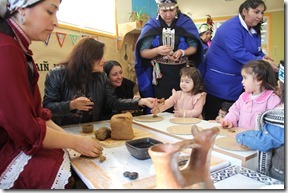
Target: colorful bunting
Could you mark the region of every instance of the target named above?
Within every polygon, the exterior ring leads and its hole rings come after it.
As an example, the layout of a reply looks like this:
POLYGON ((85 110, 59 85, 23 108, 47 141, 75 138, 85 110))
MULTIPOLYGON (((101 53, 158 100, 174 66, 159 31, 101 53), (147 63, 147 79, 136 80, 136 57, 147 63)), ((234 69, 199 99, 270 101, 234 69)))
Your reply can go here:
POLYGON ((83 33, 82 38, 89 37, 91 37, 89 35, 85 34, 84 35, 83 33))
POLYGON ((50 40, 51 34, 46 38, 48 39, 44 42, 47 47, 48 45, 50 40))
POLYGON ((78 35, 70 34, 70 38, 73 45, 75 45, 77 43, 78 39, 80 36, 81 35, 78 35))
MULTIPOLYGON (((72 44, 74 45, 78 42, 79 38, 84 38, 88 37, 93 38, 97 40, 98 40, 98 36, 93 35, 81 34, 82 35, 78 34, 68 34, 70 37, 72 44)), ((60 46, 61 47, 63 46, 65 39, 66 35, 67 35, 66 33, 58 32, 52 32, 56 34, 57 39, 60 46)), ((46 46, 48 46, 51 36, 50 34, 47 38, 48 39, 44 42, 46 46)))
POLYGON ((61 48, 63 46, 66 35, 65 33, 57 32, 56 33, 57 39, 60 46, 61 48))

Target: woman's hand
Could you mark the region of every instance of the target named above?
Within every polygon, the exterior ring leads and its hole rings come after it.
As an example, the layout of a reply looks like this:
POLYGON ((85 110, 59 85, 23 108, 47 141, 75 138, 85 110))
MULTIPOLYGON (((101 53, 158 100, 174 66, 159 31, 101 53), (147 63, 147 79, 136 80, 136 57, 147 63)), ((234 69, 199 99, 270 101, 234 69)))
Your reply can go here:
POLYGON ((91 138, 92 137, 82 136, 77 136, 80 137, 76 140, 75 141, 74 147, 73 149, 79 153, 86 156, 91 157, 99 157, 102 153, 103 149, 100 145, 96 140, 91 138))
POLYGON ((278 72, 278 66, 277 65, 272 58, 266 55, 262 57, 262 61, 263 60, 269 63, 274 71, 277 72, 278 72))
POLYGON ((176 62, 177 61, 178 61, 181 56, 184 56, 183 52, 184 54, 184 50, 178 50, 176 51, 172 54, 173 55, 169 57, 171 60, 176 62))
POLYGON ((172 54, 170 53, 173 52, 173 51, 171 47, 166 45, 161 45, 163 46, 160 46, 156 49, 158 49, 158 54, 163 55, 164 56, 172 54))
POLYGON ((70 101, 70 110, 74 110, 75 109, 84 111, 88 111, 92 109, 94 104, 91 100, 86 97, 79 97, 75 99, 70 101))
POLYGON ((141 106, 146 106, 150 108, 154 108, 154 107, 156 103, 155 104, 155 100, 156 99, 152 98, 148 97, 150 98, 142 98, 138 101, 138 105, 141 106))
POLYGON ((169 56, 168 55, 173 53, 173 51, 171 47, 166 45, 161 45, 163 46, 159 46, 151 49, 145 49, 141 51, 140 52, 141 57, 148 59, 150 59, 154 58, 159 55, 165 56, 169 56))

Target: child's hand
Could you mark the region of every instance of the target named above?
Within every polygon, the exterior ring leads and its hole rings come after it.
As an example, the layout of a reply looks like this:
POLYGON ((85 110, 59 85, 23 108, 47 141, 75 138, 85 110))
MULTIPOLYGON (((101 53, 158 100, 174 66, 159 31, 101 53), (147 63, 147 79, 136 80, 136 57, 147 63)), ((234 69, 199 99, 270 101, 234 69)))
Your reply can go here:
POLYGON ((155 115, 159 113, 160 113, 160 109, 157 107, 153 107, 155 108, 151 109, 151 113, 155 115))
POLYGON ((233 127, 233 126, 232 122, 223 120, 221 123, 222 127, 225 128, 229 128, 229 129, 233 127))
POLYGON ((177 92, 173 87, 172 91, 172 95, 173 95, 177 92))
POLYGON ((185 117, 185 115, 184 110, 180 110, 176 111, 172 111, 174 112, 174 116, 177 117, 185 117))

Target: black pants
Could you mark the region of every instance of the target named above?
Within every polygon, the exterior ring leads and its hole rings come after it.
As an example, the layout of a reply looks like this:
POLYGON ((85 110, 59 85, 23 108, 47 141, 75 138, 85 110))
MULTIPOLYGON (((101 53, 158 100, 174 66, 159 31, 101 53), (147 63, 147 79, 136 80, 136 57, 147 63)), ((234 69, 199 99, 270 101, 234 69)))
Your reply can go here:
POLYGON ((219 109, 221 109, 222 103, 225 102, 233 103, 236 101, 231 101, 219 98, 209 94, 207 94, 206 98, 206 102, 204 106, 203 112, 203 116, 205 120, 215 120, 218 115, 219 109))

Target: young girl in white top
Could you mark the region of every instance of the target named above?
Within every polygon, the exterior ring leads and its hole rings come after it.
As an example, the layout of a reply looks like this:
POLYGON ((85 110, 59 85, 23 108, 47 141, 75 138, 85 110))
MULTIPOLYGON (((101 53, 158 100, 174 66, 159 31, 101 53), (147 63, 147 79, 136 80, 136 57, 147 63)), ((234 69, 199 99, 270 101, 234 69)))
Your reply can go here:
POLYGON ((253 60, 244 65, 241 72, 243 78, 242 83, 245 90, 240 96, 238 100, 233 104, 229 110, 229 113, 227 114, 222 122, 222 126, 230 128, 234 127, 238 127, 246 129, 255 129, 256 120, 258 115, 268 109, 272 109, 280 103, 280 99, 274 92, 276 85, 276 81, 275 74, 271 66, 268 62, 261 60, 253 60))
POLYGON ((151 113, 156 114, 164 111, 174 106, 174 117, 191 117, 202 118, 202 112, 206 97, 206 93, 204 92, 204 88, 202 84, 202 80, 201 75, 198 69, 194 67, 183 67, 180 72, 180 87, 182 89, 178 91, 172 90, 172 95, 163 103, 155 106, 151 111, 151 113))

